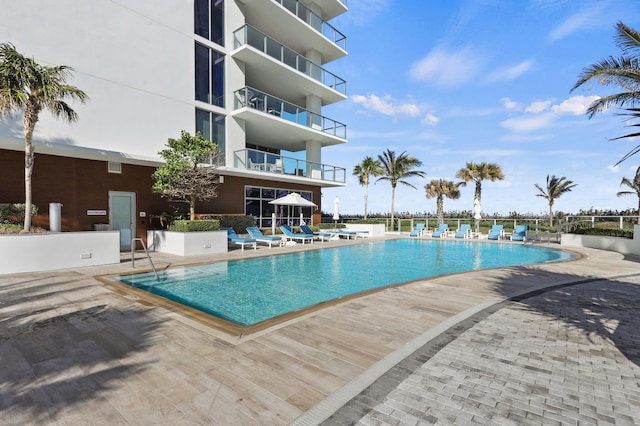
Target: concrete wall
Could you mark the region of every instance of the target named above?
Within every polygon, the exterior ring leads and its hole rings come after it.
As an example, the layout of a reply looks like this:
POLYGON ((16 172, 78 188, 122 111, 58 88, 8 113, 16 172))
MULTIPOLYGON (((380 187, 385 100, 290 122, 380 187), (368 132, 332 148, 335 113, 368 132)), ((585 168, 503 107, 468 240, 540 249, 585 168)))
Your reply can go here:
POLYGON ((149 231, 147 237, 149 251, 150 250, 182 256, 222 253, 228 251, 227 231, 193 232, 150 231, 149 231))
POLYGON ((631 254, 640 255, 640 225, 634 225, 634 239, 615 237, 574 234, 562 234, 561 239, 561 245, 568 246, 576 246, 593 248, 618 252, 624 254, 631 254))
MULTIPOLYGON (((38 0, 2 1, 2 24, 0 28, 0 41, 12 42, 18 51, 45 65, 67 65, 76 69, 69 82, 86 92, 90 99, 85 105, 73 103, 72 108, 79 114, 79 121, 72 125, 53 118, 46 112, 41 113, 34 137, 34 142, 52 146, 96 148, 111 151, 116 155, 158 158, 157 153, 164 145, 168 137, 179 137, 181 129, 194 133, 194 57, 193 8, 191 0, 158 1, 154 0, 138 0, 131 2, 68 0, 44 1, 38 0)), ((7 147, 12 143, 19 147, 23 146, 21 116, 16 116, 12 119, 0 121, 0 147, 7 147)))
POLYGON ((43 271, 120 263, 120 235, 118 231, 105 231, 103 232, 85 232, 9 235, 0 235, 0 252, 1 256, 0 269, 0 274, 8 274, 43 271))

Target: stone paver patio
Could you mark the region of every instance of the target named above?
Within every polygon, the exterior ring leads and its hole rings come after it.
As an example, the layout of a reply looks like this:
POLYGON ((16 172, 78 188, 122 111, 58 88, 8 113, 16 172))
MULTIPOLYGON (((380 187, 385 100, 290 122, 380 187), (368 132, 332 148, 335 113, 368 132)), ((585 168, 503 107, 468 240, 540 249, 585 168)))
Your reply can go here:
MULTIPOLYGON (((584 257, 577 261, 465 273, 424 280, 339 303, 248 336, 232 336, 172 310, 105 287, 94 277, 132 270, 126 259, 120 265, 0 277, 0 417, 2 424, 166 424, 275 425, 337 422, 366 386, 386 381, 384 373, 435 341, 441 330, 455 337, 412 365, 411 372, 368 406, 368 411, 346 417, 349 422, 367 424, 490 423, 499 418, 507 424, 519 424, 523 420, 546 424, 547 419, 570 422, 594 419, 604 424, 613 419, 617 425, 640 422, 634 413, 638 399, 637 345, 637 323, 630 322, 637 309, 638 294, 622 289, 637 288, 638 259, 611 252, 580 249, 584 257), (583 282, 497 307, 504 298, 548 285, 583 282), (608 398, 613 408, 608 412, 579 398, 591 393, 598 404, 608 398), (477 323, 455 335, 449 325, 478 317, 477 323), (511 371, 512 378, 524 371, 519 385, 499 375, 511 371), (597 383, 607 383, 609 394, 587 387, 597 383), (404 415, 401 407, 425 407, 404 415), (555 419, 553 410, 570 413, 555 419), (615 316, 616 309, 632 315, 615 316), (580 364, 588 353, 588 364, 580 364)), ((301 250, 300 246, 243 252, 236 250, 214 261, 301 250)), ((213 260, 153 255, 159 268, 213 260)))

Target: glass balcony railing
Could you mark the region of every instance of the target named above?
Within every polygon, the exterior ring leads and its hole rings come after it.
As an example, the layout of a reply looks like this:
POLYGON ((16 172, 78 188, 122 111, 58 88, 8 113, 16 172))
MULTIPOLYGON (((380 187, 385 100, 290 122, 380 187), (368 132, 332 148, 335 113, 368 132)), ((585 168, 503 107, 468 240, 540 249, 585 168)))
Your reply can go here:
POLYGON ((339 138, 346 139, 346 125, 336 121, 312 112, 250 87, 245 87, 233 93, 234 95, 235 109, 246 107, 252 108, 275 116, 288 121, 308 127, 339 138))
POLYGON ((234 32, 234 49, 244 45, 249 45, 284 64, 302 73, 339 92, 346 95, 346 81, 310 61, 303 56, 284 46, 253 27, 249 25, 245 25, 234 32))
MULTIPOLYGON (((274 0, 295 15, 300 19, 321 33, 325 37, 344 50, 346 50, 346 36, 340 32, 331 25, 325 21, 318 15, 298 0, 274 0)), ((340 2, 346 5, 346 0, 340 2)))
POLYGON ((339 167, 313 162, 252 149, 243 149, 234 152, 234 167, 243 169, 296 176, 340 183, 346 183, 346 169, 339 167))

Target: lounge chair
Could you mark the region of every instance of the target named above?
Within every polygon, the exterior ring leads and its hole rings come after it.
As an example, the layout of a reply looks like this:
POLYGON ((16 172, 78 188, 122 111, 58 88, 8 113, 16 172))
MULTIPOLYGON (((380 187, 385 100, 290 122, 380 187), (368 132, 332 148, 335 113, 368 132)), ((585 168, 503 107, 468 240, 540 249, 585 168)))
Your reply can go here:
POLYGON ((422 236, 422 233, 425 227, 425 224, 418 223, 416 226, 409 234, 410 237, 417 237, 422 236))
POLYGON ((503 225, 493 225, 490 231, 487 236, 487 239, 492 240, 498 240, 503 238, 503 225))
POLYGON ((310 241, 312 245, 315 236, 301 233, 294 233, 291 227, 287 226, 288 225, 284 225, 279 227, 287 239, 292 241, 299 240, 304 244, 306 241, 310 241))
POLYGON ((439 225, 438 229, 434 230, 431 235, 434 238, 441 238, 445 236, 448 230, 448 224, 444 223, 439 225))
POLYGON ((323 232, 314 232, 309 226, 305 225, 300 225, 300 228, 303 233, 307 235, 312 235, 315 239, 319 239, 323 242, 330 239, 332 235, 331 233, 323 232))
POLYGON ((257 227, 247 227, 246 229, 250 236, 258 242, 263 242, 268 244, 269 248, 271 248, 273 243, 277 244, 282 247, 284 243, 284 238, 278 236, 264 235, 261 230, 257 227))
POLYGON ((527 237, 528 225, 517 225, 514 230, 511 236, 511 240, 514 241, 521 241, 525 242, 527 237))
POLYGON ((469 224, 461 224, 459 229, 457 230, 455 234, 455 238, 470 238, 471 236, 471 225, 469 224))
POLYGON ((228 235, 228 241, 232 243, 237 244, 241 246, 242 251, 244 251, 245 245, 252 245, 254 250, 257 248, 257 241, 252 238, 239 237, 233 228, 221 228, 221 230, 226 230, 228 235))

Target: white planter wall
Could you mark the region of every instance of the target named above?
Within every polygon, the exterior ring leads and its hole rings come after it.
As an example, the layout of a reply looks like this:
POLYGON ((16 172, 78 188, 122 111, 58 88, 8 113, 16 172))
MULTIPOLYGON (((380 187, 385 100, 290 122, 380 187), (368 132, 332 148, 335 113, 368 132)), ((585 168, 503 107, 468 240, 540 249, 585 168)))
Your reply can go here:
POLYGON ((228 251, 227 235, 227 231, 187 232, 176 232, 160 230, 152 230, 147 232, 147 242, 149 250, 154 251, 182 256, 201 255, 206 254, 223 253, 228 251))
POLYGON ((12 235, 0 235, 0 274, 6 274, 43 271, 120 263, 120 237, 118 231, 106 231, 104 232, 73 232, 38 234, 12 235))
POLYGON ((385 224, 346 224, 346 229, 349 231, 367 231, 370 237, 377 237, 385 235, 385 224))
POLYGON ((634 225, 634 238, 632 239, 618 237, 572 234, 562 234, 561 239, 561 245, 568 246, 576 246, 592 248, 613 251, 625 254, 631 254, 640 255, 640 225, 634 225))

